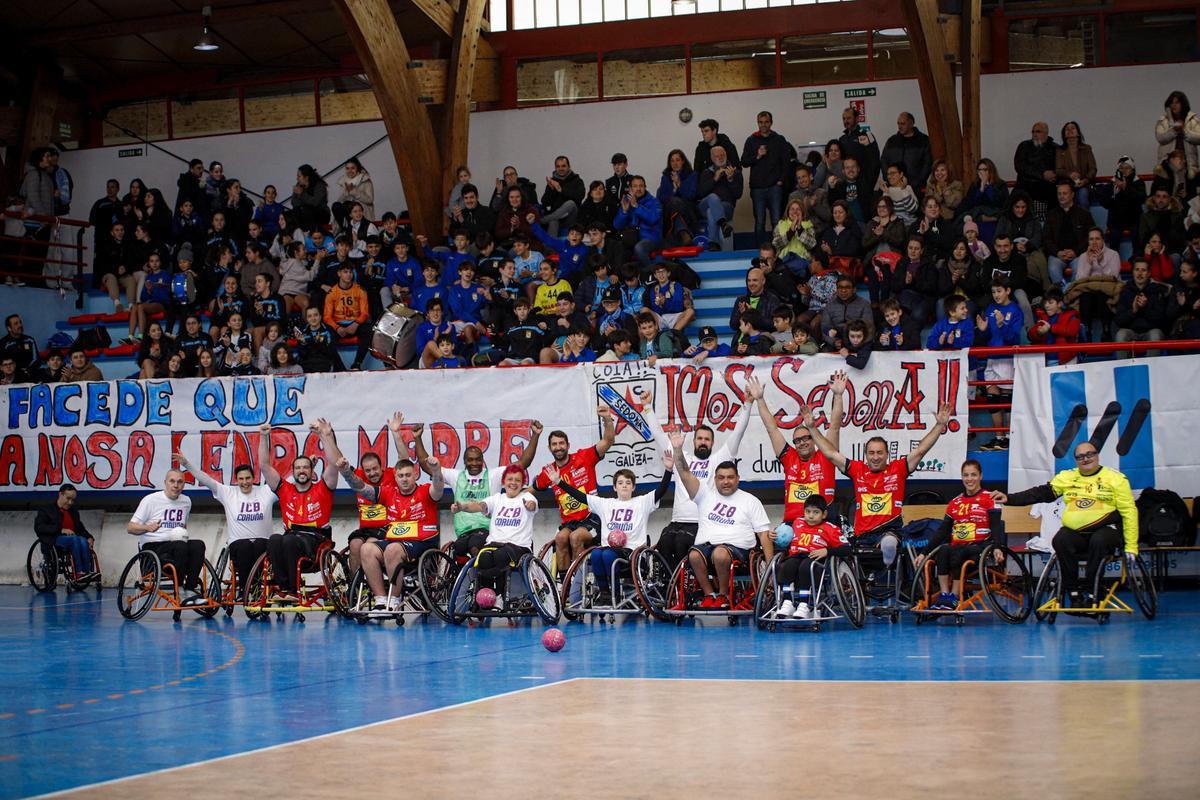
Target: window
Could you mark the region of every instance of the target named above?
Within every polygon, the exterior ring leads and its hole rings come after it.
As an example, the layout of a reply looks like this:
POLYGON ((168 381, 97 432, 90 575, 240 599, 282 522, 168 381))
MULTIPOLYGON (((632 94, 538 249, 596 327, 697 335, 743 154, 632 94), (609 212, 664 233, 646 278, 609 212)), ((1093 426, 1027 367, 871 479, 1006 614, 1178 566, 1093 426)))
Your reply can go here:
POLYGON ((209 91, 189 93, 172 98, 171 102, 172 128, 174 138, 240 132, 241 128, 241 114, 238 89, 221 89, 209 91))
POLYGON ((872 42, 874 69, 874 77, 878 79, 916 77, 917 72, 914 54, 906 29, 901 29, 874 30, 872 42))
POLYGON ((587 54, 574 57, 522 60, 517 63, 517 85, 518 105, 553 104, 565 104, 598 99, 598 67, 595 55, 587 54))
POLYGON ((1106 62, 1112 65, 1122 65, 1160 62, 1197 61, 1196 36, 1196 14, 1194 10, 1181 9, 1172 11, 1111 14, 1105 17, 1106 62))
POLYGON ((318 85, 321 119, 322 124, 340 122, 380 119, 382 116, 368 78, 362 74, 341 77, 321 79, 318 85))
POLYGON ((102 141, 104 145, 124 144, 139 141, 139 137, 153 141, 167 139, 167 102, 164 98, 109 105, 103 109, 102 141))
POLYGON ((681 94, 686 93, 685 54, 684 46, 610 52, 603 55, 603 71, 604 95, 606 99, 624 97, 681 94))
POLYGON ((1009 63, 1011 71, 1035 70, 1092 66, 1097 64, 1096 18, 1092 16, 1073 17, 1044 17, 1009 21, 1009 63))
POLYGON ((512 0, 512 20, 507 19, 507 0, 489 0, 489 18, 492 31, 519 30, 651 18, 739 11, 773 7, 809 5, 819 2, 840 2, 844 0, 512 0))
POLYGON ((244 91, 245 130, 249 131, 273 128, 296 127, 316 124, 316 113, 313 80, 302 80, 264 86, 247 87, 244 91))
POLYGON ((827 83, 866 80, 868 75, 868 60, 867 33, 861 31, 818 35, 786 37, 781 42, 783 86, 803 86, 827 83))
POLYGON ((776 45, 774 39, 733 41, 693 45, 691 51, 692 93, 771 87, 775 86, 776 45))

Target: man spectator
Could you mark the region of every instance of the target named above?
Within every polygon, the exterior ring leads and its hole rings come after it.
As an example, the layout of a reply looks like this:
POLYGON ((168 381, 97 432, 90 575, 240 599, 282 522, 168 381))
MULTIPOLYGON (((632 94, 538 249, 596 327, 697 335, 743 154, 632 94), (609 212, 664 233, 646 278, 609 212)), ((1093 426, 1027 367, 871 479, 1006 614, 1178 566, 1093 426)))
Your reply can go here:
POLYGON ((929 137, 916 127, 913 115, 908 112, 901 112, 897 120, 897 133, 887 139, 881 157, 882 165, 889 166, 902 163, 909 183, 919 191, 923 191, 932 169, 932 155, 929 137))
POLYGON ((730 318, 730 328, 736 333, 739 329, 742 316, 748 310, 758 310, 761 320, 770 320, 775 309, 782 304, 781 299, 766 289, 766 275, 761 268, 753 267, 747 271, 745 280, 747 291, 735 300, 730 318))
POLYGON ((826 188, 816 184, 814 180, 813 166, 802 162, 795 168, 796 186, 793 192, 788 196, 788 204, 797 199, 804 205, 807 219, 812 222, 815 235, 819 236, 832 222, 831 206, 826 188))
MULTIPOLYGON (((55 213, 55 204, 58 191, 50 164, 50 148, 40 147, 32 151, 18 195, 25 200, 24 215, 31 216, 53 217, 55 213)), ((48 222, 26 221, 29 237, 39 244, 28 245, 25 254, 39 259, 44 257, 54 227, 48 222)), ((40 274, 43 265, 36 261, 24 260, 18 263, 17 271, 31 275, 40 274)))
POLYGON ((569 160, 566 156, 560 155, 555 160, 554 173, 546 178, 546 186, 542 195, 540 208, 543 226, 552 237, 558 237, 559 233, 560 223, 568 226, 574 223, 586 191, 582 178, 572 171, 569 160))
POLYGON ((122 218, 122 204, 120 194, 120 183, 115 179, 110 178, 106 182, 106 192, 105 196, 95 201, 89 213, 89 223, 93 229, 93 253, 97 253, 102 244, 108 242, 110 232, 113 225, 122 218))
POLYGON ((512 185, 507 188, 504 204, 497 210, 493 234, 499 248, 506 251, 512 248, 515 237, 522 234, 530 240, 534 238, 532 223, 528 221, 531 214, 537 222, 537 207, 529 202, 520 186, 512 185))
MULTIPOLYGON (((978 309, 985 309, 991 301, 990 288, 996 280, 1005 281, 1012 289, 1012 299, 1017 303, 1023 314, 1024 329, 1028 331, 1035 321, 1028 292, 1031 288, 1024 257, 1017 252, 1011 238, 1006 234, 996 234, 991 254, 976 268, 972 270, 965 287, 978 309)), ((1035 290, 1035 297, 1040 295, 1040 291, 1035 290)))
POLYGON ((1050 281, 1055 285, 1062 286, 1066 266, 1086 249, 1089 230, 1095 226, 1092 216, 1087 210, 1075 204, 1075 188, 1069 180, 1063 178, 1056 187, 1057 205, 1047 213, 1043 237, 1043 249, 1046 255, 1050 281))
POLYGON ((0 385, 11 385, 24 382, 26 380, 25 375, 18 370, 16 363, 12 356, 0 356, 0 385))
POLYGON ((699 124, 702 139, 697 145, 693 162, 693 167, 697 173, 702 173, 714 163, 711 154, 711 149, 720 146, 724 149, 727 162, 734 164, 739 163, 739 155, 737 149, 727 135, 719 132, 719 124, 716 120, 710 118, 702 120, 699 124))
POLYGON ((1171 194, 1170 185, 1156 180, 1152 188, 1152 193, 1139 222, 1137 236, 1134 246, 1135 252, 1141 253, 1152 235, 1157 233, 1165 246, 1165 251, 1173 256, 1178 257, 1186 246, 1183 205, 1171 194))
POLYGON ((98 245, 93 267, 93 281, 96 287, 105 289, 113 302, 115 313, 121 313, 124 309, 121 292, 124 292, 129 305, 133 305, 137 276, 137 272, 131 252, 131 243, 126 240, 125 223, 119 219, 112 224, 107 241, 103 242, 98 245))
POLYGON ((634 242, 633 252, 637 259, 646 270, 649 266, 651 252, 659 245, 662 235, 662 208, 657 199, 646 191, 646 183, 644 177, 635 174, 631 180, 629 193, 623 196, 620 201, 620 208, 614 221, 614 228, 629 240, 634 242))
POLYGON ((769 238, 774 227, 780 220, 786 182, 794 150, 784 137, 772 130, 773 118, 769 111, 760 111, 756 119, 758 128, 746 141, 742 151, 741 165, 750 170, 749 183, 755 218, 755 245, 769 238))
POLYGON ((609 235, 609 231, 603 222, 595 221, 590 223, 587 230, 588 240, 588 257, 598 255, 604 258, 608 263, 610 272, 614 274, 625 262, 625 250, 619 235, 609 235))
POLYGON ((59 166, 59 151, 51 146, 47 151, 48 170, 52 176, 55 184, 54 203, 54 216, 65 216, 69 214, 71 200, 73 192, 73 180, 69 172, 66 168, 59 166))
POLYGON ((698 170, 697 195, 700 199, 698 208, 705 218, 706 232, 709 242, 709 249, 731 251, 733 247, 733 228, 731 224, 736 203, 744 192, 744 178, 741 170, 727 158, 727 152, 724 145, 718 144, 713 146, 705 154, 709 162, 703 170, 698 170))
POLYGON ((488 205, 498 214, 508 201, 508 189, 515 187, 521 190, 522 196, 522 205, 537 206, 537 196, 535 183, 525 178, 519 177, 516 169, 512 165, 504 167, 501 178, 496 179, 495 189, 488 205))
POLYGON ((627 156, 623 153, 617 152, 611 158, 613 173, 605 182, 605 190, 614 203, 618 203, 628 193, 632 176, 628 171, 627 156))
POLYGON ((1014 156, 1014 165, 1017 176, 1016 188, 1025 190, 1033 200, 1032 212, 1039 221, 1045 222, 1047 211, 1056 201, 1055 176, 1055 163, 1057 147, 1048 133, 1048 123, 1039 120, 1032 127, 1031 138, 1019 144, 1014 156))
MULTIPOLYGON (((1168 326, 1168 302, 1170 298, 1170 286, 1150 280, 1150 264, 1144 256, 1136 256, 1132 265, 1132 280, 1124 285, 1118 298, 1115 316, 1115 322, 1118 329, 1115 338, 1116 342, 1145 341, 1161 341, 1166 338, 1164 331, 1168 326)), ((1159 351, 1149 351, 1146 355, 1155 356, 1159 351)))
POLYGON ((60 488, 55 502, 39 509, 35 518, 34 527, 35 534, 45 547, 62 547, 71 553, 75 570, 82 582, 99 576, 94 570, 91 548, 94 538, 82 520, 78 510, 74 508, 77 497, 77 490, 72 484, 63 484, 60 488))
POLYGON ((6 319, 7 335, 0 339, 0 357, 12 357, 19 371, 28 375, 39 361, 39 349, 34 338, 24 333, 23 322, 19 314, 11 314, 6 319))
POLYGON ((878 144, 873 134, 859 124, 857 113, 853 108, 845 108, 842 113, 843 132, 837 140, 841 146, 843 162, 847 157, 855 159, 869 189, 873 190, 878 181, 880 169, 880 153, 878 144))
POLYGON ((833 349, 839 346, 839 342, 845 340, 847 324, 853 320, 861 320, 866 323, 869 329, 873 327, 873 313, 870 302, 856 294, 854 282, 848 277, 842 276, 837 280, 835 297, 822 309, 821 328, 825 344, 833 349))
POLYGON ((862 224, 873 216, 873 199, 874 193, 873 184, 861 170, 859 162, 854 157, 845 157, 842 162, 844 178, 840 179, 835 175, 830 175, 828 179, 828 199, 831 206, 839 200, 845 202, 856 222, 862 224))
POLYGON ((178 192, 174 210, 178 210, 184 201, 188 200, 192 202, 194 210, 204 216, 210 204, 206 192, 203 160, 194 158, 189 161, 187 170, 179 175, 177 182, 178 192))
POLYGON ((461 192, 462 204, 454 207, 451 212, 452 223, 450 227, 466 231, 468 235, 468 241, 475 242, 480 234, 485 232, 491 237, 495 227, 495 214, 490 207, 482 205, 479 201, 478 190, 475 185, 468 183, 462 187, 461 192))

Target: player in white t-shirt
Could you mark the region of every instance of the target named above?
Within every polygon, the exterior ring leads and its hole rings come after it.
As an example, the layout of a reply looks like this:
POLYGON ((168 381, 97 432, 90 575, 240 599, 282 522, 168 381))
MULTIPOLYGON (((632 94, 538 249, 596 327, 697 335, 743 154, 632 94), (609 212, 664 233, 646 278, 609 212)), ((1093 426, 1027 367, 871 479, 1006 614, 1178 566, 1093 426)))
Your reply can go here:
MULTIPOLYGON (((733 429, 724 443, 714 451, 715 436, 712 428, 707 425, 698 425, 693 432, 692 448, 684 454, 694 475, 703 482, 711 484, 715 466, 726 461, 736 461, 739 447, 746 431, 754 402, 744 402, 737 416, 733 429)), ((687 554, 695 540, 699 518, 696 505, 685 492, 676 491, 673 500, 671 523, 663 529, 656 547, 673 569, 687 554)), ((671 444, 654 411, 653 398, 644 391, 641 395, 644 416, 661 451, 669 453, 672 449, 671 444)))
MULTIPOLYGON (((267 542, 272 534, 272 509, 277 500, 276 494, 268 486, 255 484, 253 468, 246 463, 234 467, 236 486, 223 485, 202 470, 197 470, 182 453, 176 453, 175 458, 178 464, 193 475, 199 484, 207 488, 224 508, 226 519, 226 537, 229 557, 233 564, 235 581, 245 581, 258 558, 266 552, 267 542)), ((237 590, 240 598, 243 588, 240 584, 237 590)))
POLYGON ((761 500, 738 488, 739 478, 736 464, 731 460, 718 463, 712 471, 712 483, 702 481, 692 473, 683 451, 684 437, 680 431, 671 434, 676 471, 685 489, 695 502, 699 517, 696 539, 688 555, 690 566, 705 596, 699 607, 704 611, 730 608, 730 567, 734 559, 749 567, 750 549, 770 535, 770 521, 761 500), (709 576, 709 567, 718 579, 715 591, 709 576))
POLYGON ((628 559, 632 550, 647 544, 649 538, 647 528, 650 516, 658 506, 670 485, 674 461, 671 453, 664 453, 664 474, 660 484, 654 491, 635 496, 636 476, 630 469, 619 469, 614 474, 613 481, 614 499, 593 494, 586 494, 560 479, 559 472, 552 465, 547 468, 547 478, 577 501, 585 504, 600 520, 600 545, 592 549, 590 555, 592 569, 598 591, 594 605, 605 606, 612 604, 610 581, 613 565, 618 559, 628 559), (616 531, 624 533, 627 539, 621 547, 615 547, 610 544, 609 535, 616 531))
POLYGON ((525 489, 528 475, 524 468, 513 463, 503 471, 503 491, 479 501, 456 502, 450 507, 453 512, 483 513, 490 517, 488 539, 475 560, 479 588, 492 588, 496 593, 495 611, 503 611, 504 603, 499 590, 500 577, 516 565, 523 556, 531 552, 533 541, 533 524, 538 508, 538 500, 525 489))
POLYGON ((183 605, 202 604, 208 602, 199 591, 199 581, 204 562, 205 546, 203 541, 189 541, 187 527, 192 504, 190 499, 182 494, 185 481, 183 473, 177 469, 170 469, 166 474, 163 490, 147 495, 142 499, 126 527, 129 534, 139 536, 140 548, 156 553, 164 565, 171 564, 184 585, 176 588, 181 596, 186 590, 188 594, 183 600, 183 605))

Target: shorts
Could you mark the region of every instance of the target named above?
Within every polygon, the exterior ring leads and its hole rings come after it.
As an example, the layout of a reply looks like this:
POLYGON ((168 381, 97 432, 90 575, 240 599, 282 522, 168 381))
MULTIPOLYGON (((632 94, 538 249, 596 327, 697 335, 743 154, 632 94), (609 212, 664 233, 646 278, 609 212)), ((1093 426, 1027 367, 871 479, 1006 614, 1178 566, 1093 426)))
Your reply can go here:
POLYGON ((406 552, 407 558, 411 561, 417 560, 425 551, 438 548, 438 538, 429 538, 431 539, 419 540, 377 539, 372 542, 384 552, 390 545, 399 544, 403 546, 406 552))
MULTIPOLYGON (((1013 380, 1015 372, 1014 360, 1010 358, 1004 358, 998 359, 994 358, 988 360, 985 366, 984 373, 984 380, 1013 380)), ((1012 386, 1006 387, 989 387, 989 388, 1012 393, 1012 386)))
POLYGON ((348 541, 352 541, 356 539, 367 541, 374 539, 380 539, 386 530, 386 526, 372 528, 364 527, 355 530, 349 534, 348 541))
POLYGON ((706 563, 711 565, 712 561, 712 553, 718 547, 724 547, 729 549, 733 556, 734 560, 738 561, 743 565, 749 565, 749 549, 729 544, 722 544, 704 543, 702 544, 694 544, 691 549, 699 552, 704 556, 706 563))
POLYGON ((674 313, 666 313, 658 315, 663 324, 660 327, 664 329, 669 328, 673 328, 678 319, 682 316, 683 312, 676 312, 674 313))
POLYGON ((473 327, 480 323, 459 320, 455 320, 450 322, 456 333, 460 334, 469 327, 473 327))
POLYGON ((560 529, 565 529, 572 531, 582 528, 590 530, 593 534, 592 546, 599 546, 600 542, 600 536, 601 520, 597 514, 592 513, 581 519, 570 521, 563 521, 560 525, 560 529))

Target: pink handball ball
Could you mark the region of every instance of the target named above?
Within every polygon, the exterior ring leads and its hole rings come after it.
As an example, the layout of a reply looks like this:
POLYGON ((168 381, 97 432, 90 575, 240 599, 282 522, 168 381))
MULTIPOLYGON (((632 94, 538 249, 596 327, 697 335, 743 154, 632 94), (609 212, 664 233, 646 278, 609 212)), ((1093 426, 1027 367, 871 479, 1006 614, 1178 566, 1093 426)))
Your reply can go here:
POLYGON ((608 536, 608 546, 616 548, 623 548, 627 542, 627 534, 623 531, 618 530, 611 532, 608 536))
POLYGON ((566 641, 565 635, 560 629, 554 628, 550 628, 543 633, 542 640, 543 646, 550 652, 558 652, 564 648, 566 641))
POLYGON ((477 606, 483 610, 489 610, 494 607, 496 599, 496 595, 495 591, 489 588, 482 588, 477 591, 475 599, 477 606))

